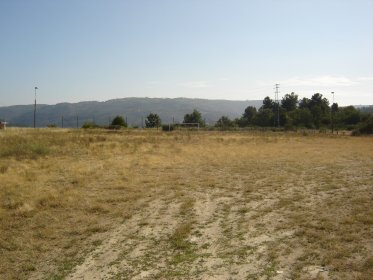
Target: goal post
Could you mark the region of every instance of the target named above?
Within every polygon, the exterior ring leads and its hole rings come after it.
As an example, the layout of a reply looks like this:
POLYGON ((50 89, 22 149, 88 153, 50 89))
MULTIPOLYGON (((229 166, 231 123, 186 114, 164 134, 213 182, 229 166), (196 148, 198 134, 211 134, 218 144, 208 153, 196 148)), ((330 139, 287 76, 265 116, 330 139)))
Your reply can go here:
POLYGON ((200 128, 200 124, 198 123, 180 123, 176 125, 178 126, 187 128, 191 128, 196 127, 198 129, 200 128))
POLYGON ((195 129, 199 130, 200 128, 200 123, 168 123, 170 124, 166 124, 162 125, 162 130, 165 131, 172 131, 177 129, 184 130, 191 129, 195 129))
POLYGON ((196 127, 198 131, 200 127, 200 124, 198 123, 178 123, 180 124, 175 124, 177 128, 178 127, 190 128, 194 128, 196 127))

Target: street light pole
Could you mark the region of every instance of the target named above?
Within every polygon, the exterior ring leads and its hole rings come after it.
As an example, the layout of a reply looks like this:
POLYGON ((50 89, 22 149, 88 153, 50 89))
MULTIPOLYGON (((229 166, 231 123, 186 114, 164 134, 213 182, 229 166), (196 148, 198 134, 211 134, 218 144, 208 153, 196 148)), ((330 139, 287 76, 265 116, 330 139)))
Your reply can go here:
POLYGON ((37 87, 34 88, 35 92, 35 96, 34 109, 34 118, 33 125, 35 129, 36 126, 36 90, 39 88, 37 87))
POLYGON ((331 92, 332 96, 333 96, 332 99, 333 103, 332 101, 331 111, 331 115, 332 129, 332 134, 334 134, 334 92, 331 92))

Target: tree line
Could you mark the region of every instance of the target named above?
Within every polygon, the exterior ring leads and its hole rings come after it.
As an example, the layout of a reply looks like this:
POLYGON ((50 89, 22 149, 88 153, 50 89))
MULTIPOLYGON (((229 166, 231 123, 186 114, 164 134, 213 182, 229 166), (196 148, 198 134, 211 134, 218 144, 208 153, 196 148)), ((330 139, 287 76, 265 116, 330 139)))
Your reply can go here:
POLYGON ((293 92, 284 96, 280 102, 276 102, 269 97, 265 97, 261 106, 258 111, 256 107, 250 106, 245 109, 241 117, 231 121, 227 116, 221 117, 215 125, 219 127, 280 127, 286 129, 308 128, 309 129, 325 129, 329 128, 333 130, 355 130, 363 133, 367 130, 373 130, 372 126, 373 118, 371 114, 362 112, 353 106, 339 107, 337 103, 329 104, 329 101, 321 93, 316 93, 309 98, 305 97, 300 100, 298 95, 293 92))
MULTIPOLYGON (((191 125, 195 124, 199 127, 205 127, 205 122, 202 118, 201 113, 195 109, 192 113, 184 115, 184 119, 182 124, 191 125)), ((158 128, 162 126, 162 122, 160 116, 155 113, 150 113, 145 120, 145 128, 158 128)), ((113 119, 111 123, 107 128, 112 129, 117 129, 129 127, 124 117, 118 115, 113 119)), ((82 127, 85 128, 92 128, 99 127, 98 125, 92 122, 85 122, 82 127)), ((169 123, 168 125, 164 125, 165 129, 163 130, 170 130, 171 128, 169 123)), ((174 126, 179 124, 172 124, 172 130, 174 126)))
MULTIPOLYGON (((365 131, 373 131, 373 118, 372 114, 362 112, 353 106, 339 107, 337 103, 329 104, 329 101, 322 94, 318 93, 313 94, 310 98, 305 97, 300 100, 298 95, 293 92, 284 96, 280 102, 276 102, 268 96, 263 99, 262 106, 258 109, 252 106, 248 106, 244 111, 241 117, 233 120, 226 116, 221 116, 214 126, 223 129, 253 127, 280 127, 288 130, 300 128, 315 129, 325 129, 329 128, 335 130, 347 129, 351 130, 355 129, 356 133, 368 133, 365 131)), ((183 124, 198 124, 199 127, 205 127, 206 124, 200 112, 195 109, 192 113, 184 115, 183 124)), ((150 113, 145 120, 145 128, 157 128, 162 127, 162 121, 158 114, 154 113, 150 113)), ((128 125, 122 116, 116 116, 112 121, 108 128, 116 128, 127 127, 128 125)), ((176 124, 172 124, 163 125, 163 130, 172 130, 176 124)), ((84 123, 83 128, 95 127, 96 125, 92 123, 84 123)))

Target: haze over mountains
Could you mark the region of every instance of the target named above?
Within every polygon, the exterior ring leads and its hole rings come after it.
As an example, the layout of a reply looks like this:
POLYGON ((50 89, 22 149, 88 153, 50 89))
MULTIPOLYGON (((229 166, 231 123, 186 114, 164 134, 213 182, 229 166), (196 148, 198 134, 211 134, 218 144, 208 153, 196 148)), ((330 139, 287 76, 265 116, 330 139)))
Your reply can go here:
MULTIPOLYGON (((247 106, 254 106, 258 108, 262 105, 262 100, 233 101, 229 100, 219 100, 176 98, 172 99, 168 98, 124 98, 120 99, 115 99, 102 102, 92 101, 73 103, 61 103, 54 105, 37 105, 37 116, 36 120, 37 127, 44 127, 48 125, 54 124, 58 126, 62 126, 62 115, 63 119, 64 127, 77 127, 77 118, 79 127, 85 122, 92 121, 100 125, 108 125, 116 115, 121 115, 127 118, 127 121, 130 126, 141 126, 142 122, 149 113, 157 113, 161 118, 163 123, 178 122, 182 122, 184 115, 192 112, 194 108, 201 112, 202 116, 208 124, 213 124, 223 115, 232 118, 240 117, 247 106)), ((33 119, 34 105, 15 105, 17 106, 0 107, 0 120, 8 121, 10 126, 20 126, 29 127, 33 126, 33 119)))

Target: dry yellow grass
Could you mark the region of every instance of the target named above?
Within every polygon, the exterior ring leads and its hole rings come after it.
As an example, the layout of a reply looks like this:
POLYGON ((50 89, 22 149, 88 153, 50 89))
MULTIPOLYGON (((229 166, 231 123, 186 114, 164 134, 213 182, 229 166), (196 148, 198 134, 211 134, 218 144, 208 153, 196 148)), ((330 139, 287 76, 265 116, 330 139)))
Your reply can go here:
POLYGON ((131 130, 116 132, 105 131, 8 129, 0 132, 0 279, 94 279, 246 279, 370 279, 373 274, 373 139, 368 137, 287 134, 263 132, 171 132, 131 130))

